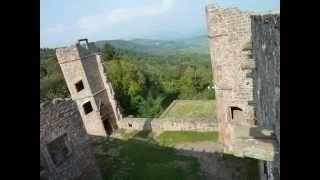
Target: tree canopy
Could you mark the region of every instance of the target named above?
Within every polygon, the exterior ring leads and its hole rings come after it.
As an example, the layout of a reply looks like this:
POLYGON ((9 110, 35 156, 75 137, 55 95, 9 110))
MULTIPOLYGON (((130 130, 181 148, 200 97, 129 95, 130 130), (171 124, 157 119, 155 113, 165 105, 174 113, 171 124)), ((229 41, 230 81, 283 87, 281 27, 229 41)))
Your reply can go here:
MULTIPOLYGON (((212 75, 209 54, 189 53, 186 52, 168 55, 166 54, 157 55, 123 49, 115 48, 110 44, 105 44, 101 51, 102 57, 107 75, 107 78, 111 83, 115 92, 115 97, 120 106, 120 109, 125 116, 129 115, 133 115, 137 117, 155 117, 161 114, 169 105, 175 99, 215 99, 214 90, 211 88, 212 84, 212 75)), ((40 102, 50 100, 57 97, 68 97, 69 93, 60 68, 56 58, 54 49, 40 49, 40 102)))

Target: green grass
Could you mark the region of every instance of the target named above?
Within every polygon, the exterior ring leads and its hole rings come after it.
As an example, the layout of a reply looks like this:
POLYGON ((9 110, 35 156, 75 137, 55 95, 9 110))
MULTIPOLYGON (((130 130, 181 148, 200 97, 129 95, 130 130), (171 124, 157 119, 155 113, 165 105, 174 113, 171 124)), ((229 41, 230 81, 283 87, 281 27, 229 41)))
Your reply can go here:
MULTIPOLYGON (((242 158, 243 161, 247 161, 247 174, 244 174, 244 178, 243 176, 242 179, 247 180, 255 180, 259 179, 260 175, 259 174, 258 160, 257 159, 249 158, 242 158)), ((235 161, 239 159, 239 157, 237 157, 231 154, 222 154, 221 160, 224 161, 235 161)))
POLYGON ((128 131, 124 129, 117 129, 117 133, 121 136, 122 139, 126 139, 126 140, 132 137, 137 135, 137 134, 141 132, 137 130, 128 131))
MULTIPOLYGON (((218 139, 218 132, 212 132, 166 131, 156 137, 152 132, 134 131, 129 131, 118 129, 117 133, 121 133, 121 139, 99 140, 96 144, 96 155, 97 163, 104 180, 145 180, 184 180, 205 179, 203 172, 200 165, 200 161, 195 157, 178 154, 176 149, 164 146, 159 142, 170 144, 187 142, 204 141, 210 140, 215 141, 218 139), (156 144, 149 143, 132 139, 132 137, 141 137, 155 140, 156 144)), ((259 178, 257 160, 248 158, 239 158, 229 154, 223 154, 222 156, 218 156, 217 166, 224 168, 224 173, 231 174, 232 178, 228 178, 226 179, 249 180, 254 180, 259 178), (241 175, 234 175, 234 173, 241 171, 241 175)))
POLYGON ((145 131, 131 130, 130 131, 125 129, 117 129, 117 134, 121 136, 121 139, 126 140, 127 140, 134 137, 147 138, 153 138, 153 133, 149 131, 145 131))
POLYGON ((209 132, 205 132, 185 131, 165 131, 160 134, 161 135, 155 136, 152 132, 148 131, 140 131, 136 130, 128 131, 124 129, 118 129, 117 132, 121 137, 121 139, 126 140, 127 140, 134 137, 138 137, 147 139, 151 140, 156 143, 163 145, 168 145, 180 143, 196 142, 203 141, 211 141, 216 142, 218 139, 218 132, 213 132, 215 131, 209 132))
POLYGON ((215 141, 215 143, 218 139, 218 132, 202 132, 184 131, 166 131, 162 133, 155 139, 161 144, 173 144, 189 142, 208 141, 215 141))
POLYGON ((207 118, 214 117, 216 116, 215 107, 215 101, 213 100, 176 100, 174 105, 163 114, 162 117, 176 117, 180 118, 185 117, 190 117, 207 118))
POLYGON ((135 135, 135 137, 139 137, 143 138, 152 139, 154 135, 151 131, 141 131, 135 135))
POLYGON ((182 180, 203 179, 199 173, 201 171, 199 163, 196 158, 177 155, 175 149, 163 147, 155 144, 150 144, 143 142, 131 140, 124 141, 115 138, 112 142, 101 143, 98 147, 100 153, 96 153, 97 162, 104 180, 110 180, 116 179, 135 180, 182 180), (117 148, 119 152, 118 156, 114 157, 104 153, 113 148, 117 148))

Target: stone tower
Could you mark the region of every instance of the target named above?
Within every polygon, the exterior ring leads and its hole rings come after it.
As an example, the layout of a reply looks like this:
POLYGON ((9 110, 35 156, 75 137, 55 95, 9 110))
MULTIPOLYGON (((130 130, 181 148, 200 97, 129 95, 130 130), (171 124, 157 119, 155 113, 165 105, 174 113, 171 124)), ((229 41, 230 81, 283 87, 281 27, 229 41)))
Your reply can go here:
POLYGON ((207 10, 209 41, 210 51, 214 74, 214 80, 217 99, 217 115, 220 137, 220 141, 224 146, 224 151, 241 157, 246 156, 260 159, 269 160, 273 158, 273 154, 272 146, 269 147, 267 143, 255 141, 252 135, 256 124, 255 119, 255 106, 253 88, 254 90, 255 63, 253 59, 248 56, 248 52, 244 50, 245 46, 251 43, 251 24, 250 13, 241 11, 235 8, 224 9, 213 5, 209 5, 207 10), (256 149, 259 149, 259 153, 257 153, 256 149))
POLYGON ((219 134, 219 141, 223 144, 224 152, 232 154, 241 157, 249 157, 261 160, 259 165, 264 164, 265 168, 264 172, 268 177, 260 179, 279 179, 280 169, 279 170, 280 118, 279 94, 280 90, 280 31, 280 16, 279 14, 262 17, 249 12, 243 12, 236 8, 224 8, 214 5, 208 5, 206 9, 209 39, 209 46, 215 86, 217 106, 216 106, 219 134))
POLYGON ((107 83, 103 68, 99 54, 99 50, 94 43, 88 43, 88 39, 81 39, 76 44, 69 47, 60 48, 55 51, 68 88, 72 98, 76 103, 88 134, 96 136, 106 136, 112 133, 117 127, 117 123, 119 119, 118 112, 111 87, 107 83))

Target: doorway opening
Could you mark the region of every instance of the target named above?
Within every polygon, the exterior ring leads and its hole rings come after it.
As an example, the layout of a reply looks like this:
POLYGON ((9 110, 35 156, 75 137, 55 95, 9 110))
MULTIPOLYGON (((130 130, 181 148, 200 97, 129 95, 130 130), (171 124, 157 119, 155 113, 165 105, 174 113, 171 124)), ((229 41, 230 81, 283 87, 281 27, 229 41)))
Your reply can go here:
POLYGON ((108 135, 111 135, 113 131, 112 123, 110 122, 111 120, 109 116, 110 115, 110 111, 109 113, 107 106, 104 103, 100 102, 99 103, 99 109, 103 124, 105 130, 108 135))
POLYGON ((103 122, 104 128, 107 134, 110 135, 111 135, 113 131, 110 121, 109 123, 109 119, 104 119, 103 122))

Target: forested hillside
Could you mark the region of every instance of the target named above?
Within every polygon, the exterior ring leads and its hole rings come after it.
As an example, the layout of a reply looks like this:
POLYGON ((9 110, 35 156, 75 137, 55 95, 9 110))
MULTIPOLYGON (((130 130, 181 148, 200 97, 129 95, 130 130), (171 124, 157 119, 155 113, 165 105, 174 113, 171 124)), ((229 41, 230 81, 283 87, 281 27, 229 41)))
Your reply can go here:
MULTIPOLYGON (((214 92, 211 88, 212 80, 210 60, 208 50, 205 50, 208 42, 204 42, 199 39, 193 43, 185 40, 185 43, 180 43, 184 41, 164 41, 136 39, 138 40, 126 41, 119 40, 111 41, 101 41, 96 43, 101 49, 103 59, 108 78, 111 82, 116 94, 116 98, 120 105, 124 115, 133 115, 137 117, 154 117, 160 115, 165 108, 175 99, 214 99, 214 92), (158 45, 150 45, 158 42, 158 45), (197 48, 202 49, 197 52, 197 48), (199 45, 201 42, 206 44, 199 45)), ((40 71, 41 91, 41 101, 45 101, 57 97, 65 97, 69 95, 59 66, 55 56, 54 49, 40 49, 41 63, 40 71)))
POLYGON ((97 41, 96 44, 98 47, 102 48, 105 43, 110 43, 113 47, 123 49, 137 51, 135 52, 147 53, 157 55, 171 55, 183 53, 193 53, 208 54, 208 37, 205 35, 201 36, 198 36, 190 38, 177 40, 173 41, 174 40, 168 41, 170 40, 156 40, 144 39, 122 40, 113 40, 101 41, 97 41))

